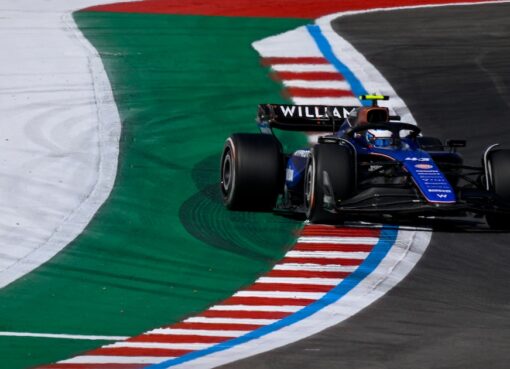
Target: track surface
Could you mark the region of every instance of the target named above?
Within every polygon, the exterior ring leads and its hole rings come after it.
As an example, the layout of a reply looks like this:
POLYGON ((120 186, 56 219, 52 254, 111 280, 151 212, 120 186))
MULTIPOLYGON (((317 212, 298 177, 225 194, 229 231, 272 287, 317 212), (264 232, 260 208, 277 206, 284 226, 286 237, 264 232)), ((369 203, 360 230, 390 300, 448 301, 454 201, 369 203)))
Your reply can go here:
MULTIPOLYGON (((410 276, 381 300, 346 322, 304 341, 229 365, 224 368, 338 368, 507 368, 510 357, 510 282, 508 234, 489 232, 483 222, 475 220, 460 226, 450 223, 436 224, 432 242, 427 252, 410 276)), ((425 133, 442 137, 466 138, 469 145, 464 152, 467 163, 478 164, 483 148, 494 141, 510 144, 510 68, 507 60, 510 55, 510 4, 393 11, 344 18, 334 22, 335 29, 350 42, 378 68, 408 105, 425 133)))

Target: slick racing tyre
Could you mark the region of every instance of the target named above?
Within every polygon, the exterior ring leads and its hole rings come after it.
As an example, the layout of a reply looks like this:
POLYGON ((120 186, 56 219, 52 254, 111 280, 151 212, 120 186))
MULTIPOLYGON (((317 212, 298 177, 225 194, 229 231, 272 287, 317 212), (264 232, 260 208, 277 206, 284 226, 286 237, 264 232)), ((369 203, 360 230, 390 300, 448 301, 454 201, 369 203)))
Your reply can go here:
POLYGON ((308 164, 305 176, 304 193, 304 200, 307 218, 313 223, 336 224, 344 220, 338 215, 326 210, 325 207, 333 205, 352 196, 355 184, 355 166, 354 157, 350 148, 334 144, 316 144, 313 149, 311 157, 308 164), (329 203, 325 203, 325 196, 329 203))
MULTIPOLYGON (((491 190, 505 202, 510 203, 510 150, 496 150, 491 152, 488 161, 489 170, 491 181, 490 180, 491 190)), ((492 213, 487 213, 486 219, 489 226, 494 229, 499 229, 510 230, 510 216, 504 214, 492 213)))
POLYGON ((260 134, 234 134, 226 140, 221 160, 221 181, 220 185, 223 201, 227 208, 233 210, 260 211, 268 211, 274 208, 277 198, 283 187, 283 157, 280 144, 272 135, 260 134))

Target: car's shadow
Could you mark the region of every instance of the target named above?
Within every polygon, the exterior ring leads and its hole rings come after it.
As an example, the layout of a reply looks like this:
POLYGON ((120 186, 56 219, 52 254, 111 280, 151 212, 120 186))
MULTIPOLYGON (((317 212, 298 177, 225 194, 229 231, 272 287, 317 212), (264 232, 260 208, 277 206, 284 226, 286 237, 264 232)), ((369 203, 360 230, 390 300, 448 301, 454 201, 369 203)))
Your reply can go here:
MULTIPOLYGON (((379 216, 365 217, 350 217, 349 221, 340 222, 335 226, 340 227, 372 227, 380 227, 380 225, 392 226, 393 227, 397 226, 402 229, 407 229, 412 230, 421 229, 435 232, 448 233, 486 233, 491 234, 510 233, 510 230, 498 230, 489 228, 483 217, 454 217, 448 218, 428 217, 419 218, 415 217, 409 218, 398 217, 386 218, 379 216)), ((305 221, 305 216, 286 213, 278 213, 278 215, 289 218, 305 221)))
POLYGON ((466 217, 468 218, 429 218, 407 219, 394 219, 390 222, 381 222, 385 224, 397 225, 402 228, 417 229, 426 229, 434 232, 451 233, 505 233, 509 231, 494 230, 489 228, 483 218, 466 217))

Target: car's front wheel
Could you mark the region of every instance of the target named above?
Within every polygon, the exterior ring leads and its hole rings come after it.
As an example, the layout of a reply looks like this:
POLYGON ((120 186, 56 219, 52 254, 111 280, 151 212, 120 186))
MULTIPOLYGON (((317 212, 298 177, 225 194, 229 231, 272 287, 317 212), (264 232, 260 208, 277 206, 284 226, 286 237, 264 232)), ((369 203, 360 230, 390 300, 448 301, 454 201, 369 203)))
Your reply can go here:
POLYGON ((353 155, 350 148, 336 144, 318 144, 314 146, 306 171, 304 189, 304 200, 307 218, 313 223, 336 224, 342 221, 341 216, 330 211, 326 208, 334 208, 338 202, 346 199, 353 195, 355 184, 355 164, 353 155))
MULTIPOLYGON (((490 180, 489 182, 490 188, 501 200, 509 204, 510 204, 510 150, 495 150, 489 154, 487 163, 490 180)), ((486 218, 489 227, 495 229, 510 230, 510 216, 498 213, 487 213, 486 218)))

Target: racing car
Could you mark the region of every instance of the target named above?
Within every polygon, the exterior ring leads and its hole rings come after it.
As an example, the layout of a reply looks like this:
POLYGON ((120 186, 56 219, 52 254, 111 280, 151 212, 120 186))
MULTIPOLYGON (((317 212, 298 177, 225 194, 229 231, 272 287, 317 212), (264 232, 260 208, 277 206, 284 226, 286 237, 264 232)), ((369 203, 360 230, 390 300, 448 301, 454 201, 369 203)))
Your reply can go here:
POLYGON ((445 142, 435 137, 423 136, 420 128, 415 125, 401 122, 399 118, 377 102, 389 99, 381 95, 366 95, 359 98, 366 103, 362 107, 306 105, 262 104, 258 108, 257 122, 261 133, 235 133, 226 140, 221 158, 221 192, 224 203, 229 210, 260 211, 280 211, 303 216, 312 223, 339 224, 354 217, 359 218, 375 216, 390 217, 425 217, 478 215, 485 216, 489 227, 497 229, 510 229, 510 151, 497 144, 492 145, 484 151, 480 166, 466 166, 458 150, 466 145, 465 140, 449 140, 445 142), (282 144, 274 134, 273 129, 319 133, 316 144, 290 153, 283 153, 282 144))

